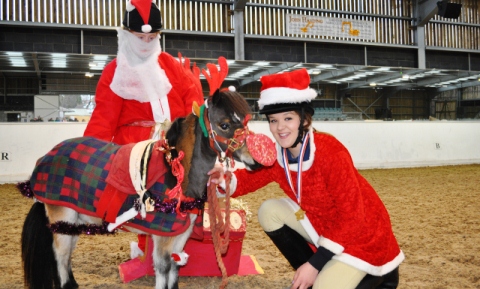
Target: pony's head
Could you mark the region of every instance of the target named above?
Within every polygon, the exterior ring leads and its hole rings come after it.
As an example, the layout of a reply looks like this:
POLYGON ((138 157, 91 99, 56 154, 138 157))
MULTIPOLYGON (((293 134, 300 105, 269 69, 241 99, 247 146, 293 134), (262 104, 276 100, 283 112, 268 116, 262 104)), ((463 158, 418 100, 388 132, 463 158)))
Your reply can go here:
POLYGON ((211 148, 217 151, 218 157, 221 162, 232 158, 245 164, 248 169, 255 169, 261 166, 259 162, 254 158, 245 143, 251 143, 250 147, 258 147, 258 138, 254 138, 247 128, 247 124, 251 117, 250 107, 242 95, 235 91, 234 86, 227 89, 221 89, 221 85, 228 74, 228 65, 225 57, 219 57, 218 62, 218 66, 211 63, 207 64, 208 72, 203 68, 202 73, 208 82, 210 89, 210 95, 201 108, 194 107, 194 111, 200 110, 200 123, 205 136, 209 136, 211 148))
POLYGON ((260 168, 262 165, 254 159, 246 143, 247 138, 254 133, 248 130, 248 122, 251 117, 250 107, 242 95, 238 92, 227 89, 217 90, 211 97, 206 100, 204 111, 201 117, 200 122, 205 135, 209 137, 210 147, 217 152, 220 162, 233 158, 235 160, 243 163, 247 169, 254 170, 260 168))
MULTIPOLYGON (((219 89, 228 72, 226 58, 220 57, 219 62, 220 71, 215 64, 207 64, 209 72, 202 71, 210 86, 210 95, 203 104, 194 103, 193 113, 185 118, 176 119, 172 124, 166 135, 169 144, 175 147, 176 151, 184 151, 184 156, 181 162, 185 170, 185 178, 182 183, 182 188, 186 196, 195 197, 202 197, 208 178, 207 172, 212 169, 217 158, 222 162, 227 161, 227 165, 234 164, 233 160, 243 163, 247 169, 252 170, 258 169, 264 164, 271 165, 272 163, 264 162, 265 158, 259 158, 258 155, 270 155, 258 152, 262 150, 250 150, 249 147, 269 147, 265 145, 258 145, 260 137, 249 130, 247 125, 251 115, 250 107, 243 96, 234 90, 226 89, 219 89)), ((270 161, 276 157, 269 156, 270 161)), ((174 158, 178 155, 173 151, 174 158)), ((167 178, 167 183, 171 185, 168 180, 172 178, 167 178)))

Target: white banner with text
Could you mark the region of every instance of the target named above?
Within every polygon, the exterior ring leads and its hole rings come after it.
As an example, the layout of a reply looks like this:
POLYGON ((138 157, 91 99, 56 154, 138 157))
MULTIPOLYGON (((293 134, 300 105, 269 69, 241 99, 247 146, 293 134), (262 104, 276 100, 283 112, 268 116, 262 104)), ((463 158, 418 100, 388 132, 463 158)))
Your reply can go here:
POLYGON ((349 19, 313 16, 309 15, 287 14, 285 21, 287 34, 294 34, 318 36, 341 37, 353 38, 363 40, 368 40, 375 41, 375 27, 373 21, 369 21, 349 19))

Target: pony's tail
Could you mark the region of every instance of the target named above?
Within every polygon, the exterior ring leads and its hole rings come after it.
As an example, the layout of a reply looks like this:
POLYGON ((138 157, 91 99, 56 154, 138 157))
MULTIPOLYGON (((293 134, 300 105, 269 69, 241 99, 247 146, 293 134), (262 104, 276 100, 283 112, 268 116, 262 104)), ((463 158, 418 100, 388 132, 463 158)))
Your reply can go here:
POLYGON ((24 222, 21 240, 22 261, 23 265, 25 287, 31 289, 43 289, 60 288, 59 280, 56 261, 53 250, 53 235, 48 226, 48 218, 47 218, 44 204, 36 201, 31 208, 24 222))

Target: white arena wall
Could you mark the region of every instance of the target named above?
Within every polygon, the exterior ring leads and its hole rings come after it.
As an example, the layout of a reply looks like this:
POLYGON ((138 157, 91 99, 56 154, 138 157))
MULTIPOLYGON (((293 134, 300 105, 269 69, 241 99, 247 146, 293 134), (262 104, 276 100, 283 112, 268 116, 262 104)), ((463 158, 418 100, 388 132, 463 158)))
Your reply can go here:
MULTIPOLYGON (((313 122, 314 127, 318 130, 330 133, 339 139, 349 150, 357 169, 390 168, 419 167, 467 164, 480 164, 480 122, 476 121, 361 121, 325 122, 313 122)), ((45 123, 0 123, 0 183, 14 183, 28 179, 38 158, 42 156, 58 143, 65 139, 82 136, 86 123, 45 123)), ((271 136, 266 121, 252 121, 249 125, 250 129, 258 133, 264 133, 271 136)))

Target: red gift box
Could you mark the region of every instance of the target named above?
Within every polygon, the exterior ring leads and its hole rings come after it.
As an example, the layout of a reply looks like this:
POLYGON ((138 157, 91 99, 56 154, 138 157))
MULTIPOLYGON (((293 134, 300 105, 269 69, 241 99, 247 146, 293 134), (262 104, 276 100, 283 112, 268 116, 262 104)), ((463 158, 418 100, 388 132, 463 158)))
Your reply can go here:
MULTIPOLYGON (((179 276, 223 276, 218 265, 213 243, 208 212, 209 209, 206 205, 203 222, 203 229, 204 237, 202 241, 190 238, 185 245, 184 250, 189 256, 187 264, 183 266, 179 267, 179 276)), ((238 273, 243 241, 246 231, 246 214, 244 210, 230 209, 230 222, 229 245, 226 253, 221 256, 228 276, 238 273)), ((221 208, 223 217, 225 215, 225 210, 221 208)))
MULTIPOLYGON (((203 240, 189 238, 183 250, 189 255, 187 264, 179 267, 179 276, 223 276, 218 265, 214 248, 208 212, 208 205, 206 203, 203 222, 203 240)), ((222 257, 223 262, 228 276, 238 273, 244 236, 246 231, 246 213, 244 210, 230 209, 230 222, 229 245, 227 251, 222 257)), ((143 257, 138 257, 123 263, 119 265, 119 272, 120 278, 125 284, 146 275, 155 276, 152 255, 153 243, 149 240, 147 247, 147 254, 143 257)), ((223 216, 225 215, 225 210, 221 208, 223 216)), ((224 206, 224 202, 220 202, 220 206, 224 206)))

